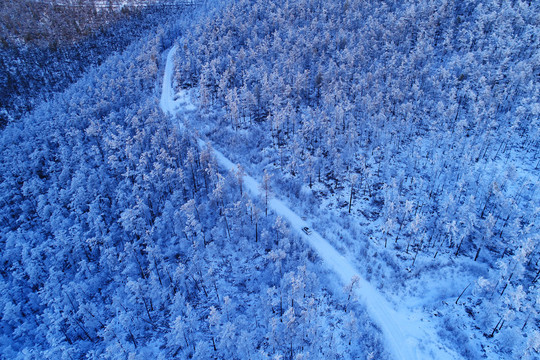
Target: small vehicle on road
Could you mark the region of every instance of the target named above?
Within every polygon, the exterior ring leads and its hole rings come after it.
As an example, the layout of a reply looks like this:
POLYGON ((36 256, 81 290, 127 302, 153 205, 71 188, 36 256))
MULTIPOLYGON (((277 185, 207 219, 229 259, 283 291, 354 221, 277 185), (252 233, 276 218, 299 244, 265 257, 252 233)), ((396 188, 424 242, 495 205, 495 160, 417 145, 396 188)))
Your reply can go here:
POLYGON ((302 230, 305 234, 309 235, 312 234, 312 230, 308 227, 303 227, 302 230))

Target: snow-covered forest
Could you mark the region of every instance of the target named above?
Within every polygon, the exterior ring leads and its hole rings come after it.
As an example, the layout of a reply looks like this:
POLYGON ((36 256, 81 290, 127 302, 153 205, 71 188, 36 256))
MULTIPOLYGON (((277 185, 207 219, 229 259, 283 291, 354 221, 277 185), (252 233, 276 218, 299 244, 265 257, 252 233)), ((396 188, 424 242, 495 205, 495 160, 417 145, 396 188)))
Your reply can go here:
MULTIPOLYGON (((443 281, 446 276, 466 278, 463 288, 456 287, 454 300, 469 285, 456 306, 444 310, 451 319, 447 335, 458 336, 464 356, 480 356, 483 352, 468 344, 469 333, 508 356, 521 355, 527 341, 537 342, 538 278, 538 233, 540 151, 539 120, 539 9, 537 3, 504 1, 460 2, 296 1, 270 2, 241 0, 194 28, 189 35, 179 40, 181 52, 177 59, 177 81, 183 87, 197 86, 202 114, 196 125, 220 146, 254 172, 269 171, 284 190, 294 195, 304 204, 312 202, 309 212, 323 206, 322 215, 331 224, 330 211, 349 232, 338 242, 363 263, 372 254, 383 256, 381 269, 366 268, 375 282, 385 287, 407 286, 422 278, 415 286, 428 292, 434 281, 443 281)), ((444 301, 452 292, 436 295, 444 301)), ((439 312, 439 304, 424 304, 439 312)))
POLYGON ((0 359, 154 358, 159 359, 511 359, 540 357, 540 219, 540 123, 540 5, 533 1, 509 1, 240 0, 204 2, 173 11, 166 8, 144 16, 126 13, 109 32, 94 32, 85 40, 70 40, 69 50, 61 52, 77 73, 56 62, 57 71, 46 72, 35 89, 27 80, 41 65, 17 61, 29 48, 4 42, 0 62, 11 62, 20 74, 2 85, 2 99, 33 99, 30 107, 3 105, 7 123, 0 136, 0 359))
POLYGON ((72 5, 61 5, 30 0, 13 0, 0 3, 0 129, 10 121, 16 120, 42 102, 51 98, 54 93, 63 91, 93 66, 99 66, 112 52, 121 52, 136 39, 140 39, 148 31, 155 32, 156 26, 171 17, 184 11, 186 7, 178 6, 165 8, 156 6, 141 8, 135 6, 136 2, 130 5, 126 2, 122 10, 97 8, 93 1, 82 1, 72 5))

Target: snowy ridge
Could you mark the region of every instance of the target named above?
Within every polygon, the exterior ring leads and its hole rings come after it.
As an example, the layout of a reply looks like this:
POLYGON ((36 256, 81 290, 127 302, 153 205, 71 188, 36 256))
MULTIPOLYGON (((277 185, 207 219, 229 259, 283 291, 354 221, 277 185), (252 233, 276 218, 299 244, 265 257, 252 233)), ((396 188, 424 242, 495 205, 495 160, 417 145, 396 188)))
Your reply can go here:
MULTIPOLYGON (((372 285, 363 278, 346 257, 341 254, 326 240, 314 230, 309 236, 303 233, 302 228, 309 225, 280 199, 272 198, 269 202, 269 207, 290 224, 291 230, 296 231, 316 251, 328 268, 336 274, 344 285, 349 284, 354 276, 359 279, 359 286, 356 291, 357 298, 366 306, 369 315, 380 328, 385 337, 386 349, 392 354, 395 359, 457 359, 461 357, 454 351, 441 344, 434 328, 428 323, 412 318, 409 311, 398 312, 372 285)), ((179 113, 192 111, 196 108, 190 100, 188 92, 184 90, 175 95, 173 85, 174 57, 177 46, 173 46, 168 53, 164 74, 160 102, 160 106, 164 113, 174 116, 179 113)), ((261 185, 252 177, 246 174, 243 178, 244 184, 251 196, 256 197, 262 197, 261 185)), ((232 162, 219 151, 213 150, 214 155, 220 166, 227 170, 237 169, 237 165, 232 162)), ((197 139, 200 148, 206 148, 206 142, 201 139, 197 139)))

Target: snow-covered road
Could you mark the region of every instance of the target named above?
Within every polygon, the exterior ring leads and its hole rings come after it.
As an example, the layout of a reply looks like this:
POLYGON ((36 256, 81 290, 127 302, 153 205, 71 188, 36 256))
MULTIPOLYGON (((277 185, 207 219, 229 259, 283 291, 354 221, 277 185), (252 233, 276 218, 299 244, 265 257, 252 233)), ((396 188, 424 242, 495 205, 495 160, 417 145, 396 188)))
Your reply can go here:
MULTIPOLYGON (((380 328, 384 336, 387 351, 392 354, 394 359, 460 359, 459 355, 442 344, 434 329, 429 322, 414 318, 414 314, 396 311, 392 305, 383 297, 379 291, 363 278, 350 262, 316 231, 307 236, 301 229, 309 225, 282 201, 273 197, 269 203, 269 207, 278 215, 288 222, 292 231, 296 231, 317 253, 325 265, 338 276, 343 285, 349 284, 354 276, 359 277, 359 285, 356 296, 366 306, 368 313, 372 319, 380 328)), ((161 109, 167 114, 174 116, 179 113, 193 111, 194 107, 186 91, 175 94, 173 84, 174 57, 177 47, 172 47, 168 54, 164 73, 160 104, 161 109)), ((251 196, 260 198, 262 194, 260 184, 252 177, 246 174, 244 178, 244 183, 251 196)), ((220 166, 226 170, 236 169, 237 165, 233 163, 219 151, 214 150, 214 154, 220 166)), ((206 147, 206 142, 198 138, 199 147, 206 147)))
POLYGON ((173 83, 174 65, 174 55, 176 52, 176 46, 173 46, 167 54, 160 101, 160 107, 164 113, 173 116, 180 112, 192 111, 197 108, 191 102, 187 91, 182 91, 175 94, 173 83))

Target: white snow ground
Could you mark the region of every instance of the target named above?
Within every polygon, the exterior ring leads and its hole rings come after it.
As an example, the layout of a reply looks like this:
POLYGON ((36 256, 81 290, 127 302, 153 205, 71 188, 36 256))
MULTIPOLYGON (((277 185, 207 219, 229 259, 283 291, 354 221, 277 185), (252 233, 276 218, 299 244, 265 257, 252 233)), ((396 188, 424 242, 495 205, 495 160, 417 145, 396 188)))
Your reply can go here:
MULTIPOLYGON (((359 285, 356 296, 366 307, 368 313, 372 319, 380 328, 385 338, 386 350, 393 355, 394 359, 457 359, 461 358, 457 353, 441 343, 431 323, 420 320, 414 313, 396 310, 372 285, 363 278, 348 259, 341 254, 326 240, 315 231, 307 236, 301 229, 309 224, 287 206, 284 202, 274 197, 269 202, 269 207, 278 215, 288 222, 292 231, 296 231, 317 253, 325 265, 336 274, 344 285, 349 284, 354 276, 359 277, 359 285)), ((193 111, 195 107, 190 99, 189 93, 184 89, 175 94, 173 81, 175 46, 168 51, 163 80, 160 105, 163 112, 174 117, 178 114, 193 111)), ((252 197, 262 198, 261 185, 252 177, 246 174, 243 183, 252 197)), ((219 151, 213 150, 214 154, 220 166, 227 170, 236 169, 237 165, 233 163, 219 151)), ((205 141, 198 139, 198 143, 201 148, 207 147, 205 141)), ((177 126, 183 126, 178 121, 177 126)))

